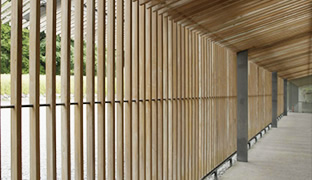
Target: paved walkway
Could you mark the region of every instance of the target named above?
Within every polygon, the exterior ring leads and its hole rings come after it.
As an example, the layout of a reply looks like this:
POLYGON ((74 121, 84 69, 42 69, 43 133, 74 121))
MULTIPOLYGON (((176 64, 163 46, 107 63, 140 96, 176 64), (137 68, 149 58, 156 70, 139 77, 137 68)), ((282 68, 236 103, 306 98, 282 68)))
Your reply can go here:
POLYGON ((220 180, 312 180, 312 114, 293 113, 289 113, 289 115, 281 119, 278 123, 278 129, 272 129, 249 150, 249 162, 247 163, 237 162, 233 167, 226 171, 224 175, 221 176, 220 180))

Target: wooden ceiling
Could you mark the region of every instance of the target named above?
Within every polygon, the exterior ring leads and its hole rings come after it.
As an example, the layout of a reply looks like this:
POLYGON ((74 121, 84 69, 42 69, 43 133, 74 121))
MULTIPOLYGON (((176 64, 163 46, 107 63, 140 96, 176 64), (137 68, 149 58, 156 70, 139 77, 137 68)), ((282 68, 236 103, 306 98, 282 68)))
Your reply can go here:
POLYGON ((170 18, 211 37, 215 41, 235 51, 249 50, 249 60, 271 71, 277 71, 279 76, 283 78, 292 79, 308 76, 312 74, 311 46, 312 36, 312 0, 139 0, 140 4, 146 4, 147 7, 153 8, 153 10, 170 17, 170 18))

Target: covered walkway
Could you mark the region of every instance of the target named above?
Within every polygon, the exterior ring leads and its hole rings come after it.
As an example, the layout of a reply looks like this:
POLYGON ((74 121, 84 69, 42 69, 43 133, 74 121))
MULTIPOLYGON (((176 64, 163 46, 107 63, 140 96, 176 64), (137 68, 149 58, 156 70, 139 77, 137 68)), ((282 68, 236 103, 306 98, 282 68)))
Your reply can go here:
POLYGON ((306 180, 312 178, 312 114, 294 113, 289 113, 288 116, 285 116, 279 121, 278 128, 274 128, 268 132, 265 136, 258 141, 258 143, 249 150, 249 163, 238 162, 221 176, 221 180, 234 179, 256 180, 271 179, 277 180, 294 179, 298 179, 306 180))

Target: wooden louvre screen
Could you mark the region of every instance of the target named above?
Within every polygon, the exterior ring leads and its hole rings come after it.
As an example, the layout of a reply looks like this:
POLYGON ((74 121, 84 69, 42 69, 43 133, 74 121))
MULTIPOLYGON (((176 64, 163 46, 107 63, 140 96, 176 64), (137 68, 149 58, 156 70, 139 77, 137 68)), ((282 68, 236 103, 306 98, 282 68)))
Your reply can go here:
POLYGON ((249 140, 259 133, 260 131, 272 122, 272 76, 270 72, 252 62, 249 61, 248 66, 248 127, 248 138, 249 140))
MULTIPOLYGON (((40 104, 39 78, 40 48, 40 0, 30 0, 30 98, 30 179, 46 178, 51 179, 70 179, 74 174, 76 179, 147 179, 200 179, 236 151, 236 109, 237 105, 236 70, 236 53, 229 49, 211 40, 208 36, 175 21, 144 3, 127 0, 84 0, 61 1, 60 8, 57 0, 47 0, 46 9, 46 104, 40 104), (56 35, 57 7, 61 9, 61 102, 56 104, 56 35), (46 131, 46 164, 40 163, 40 131, 46 131), (57 105, 61 107, 61 140, 56 139, 57 105), (61 145, 61 167, 57 167, 57 144, 61 145), (47 177, 41 177, 40 166, 46 166, 47 177), (41 108, 46 108, 45 119, 40 119, 41 108), (46 120, 46 129, 39 129, 41 120, 46 120), (73 80, 71 77, 71 58, 74 62, 73 80), (74 40, 74 53, 71 57, 71 44, 74 40), (71 84, 74 84, 74 93, 71 101, 71 84), (84 41, 86 45, 86 57, 84 60, 84 41), (86 73, 86 82, 83 81, 84 69, 86 73), (84 93, 84 83, 87 89, 84 93), (72 106, 74 113, 70 113, 72 106), (74 133, 74 140, 70 139, 74 133)), ((22 129, 22 101, 21 84, 22 62, 21 52, 23 0, 12 0, 11 22, 11 112, 11 179, 22 179, 22 163, 21 133, 22 129)), ((271 111, 271 73, 250 62, 249 67, 249 108, 249 137, 253 136, 270 123, 271 111)), ((279 78, 279 115, 283 109, 283 81, 279 78)))

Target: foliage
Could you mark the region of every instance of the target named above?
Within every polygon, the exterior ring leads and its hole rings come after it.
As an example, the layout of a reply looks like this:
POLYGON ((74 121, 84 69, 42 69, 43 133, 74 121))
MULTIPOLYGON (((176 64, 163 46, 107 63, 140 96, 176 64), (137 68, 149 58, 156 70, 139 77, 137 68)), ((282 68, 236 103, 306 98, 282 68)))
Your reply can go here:
MULTIPOLYGON (((11 28, 9 24, 2 24, 1 27, 1 74, 10 74, 10 60, 11 32, 11 28)), ((29 30, 24 28, 22 34, 22 74, 29 74, 29 30)), ((40 35, 40 74, 45 74, 46 65, 46 36, 45 32, 41 32, 40 35)), ((61 62, 61 39, 60 35, 56 35, 56 74, 60 76, 61 62)), ((74 41, 75 40, 71 39, 71 46, 70 51, 71 49, 70 70, 72 76, 74 73, 74 41)), ((86 43, 84 40, 83 57, 84 63, 85 68, 86 63, 86 43)), ((95 47, 95 66, 97 66, 97 47, 95 47)), ((83 74, 86 75, 85 69, 84 67, 83 74)), ((95 67, 95 75, 97 69, 95 67)))

